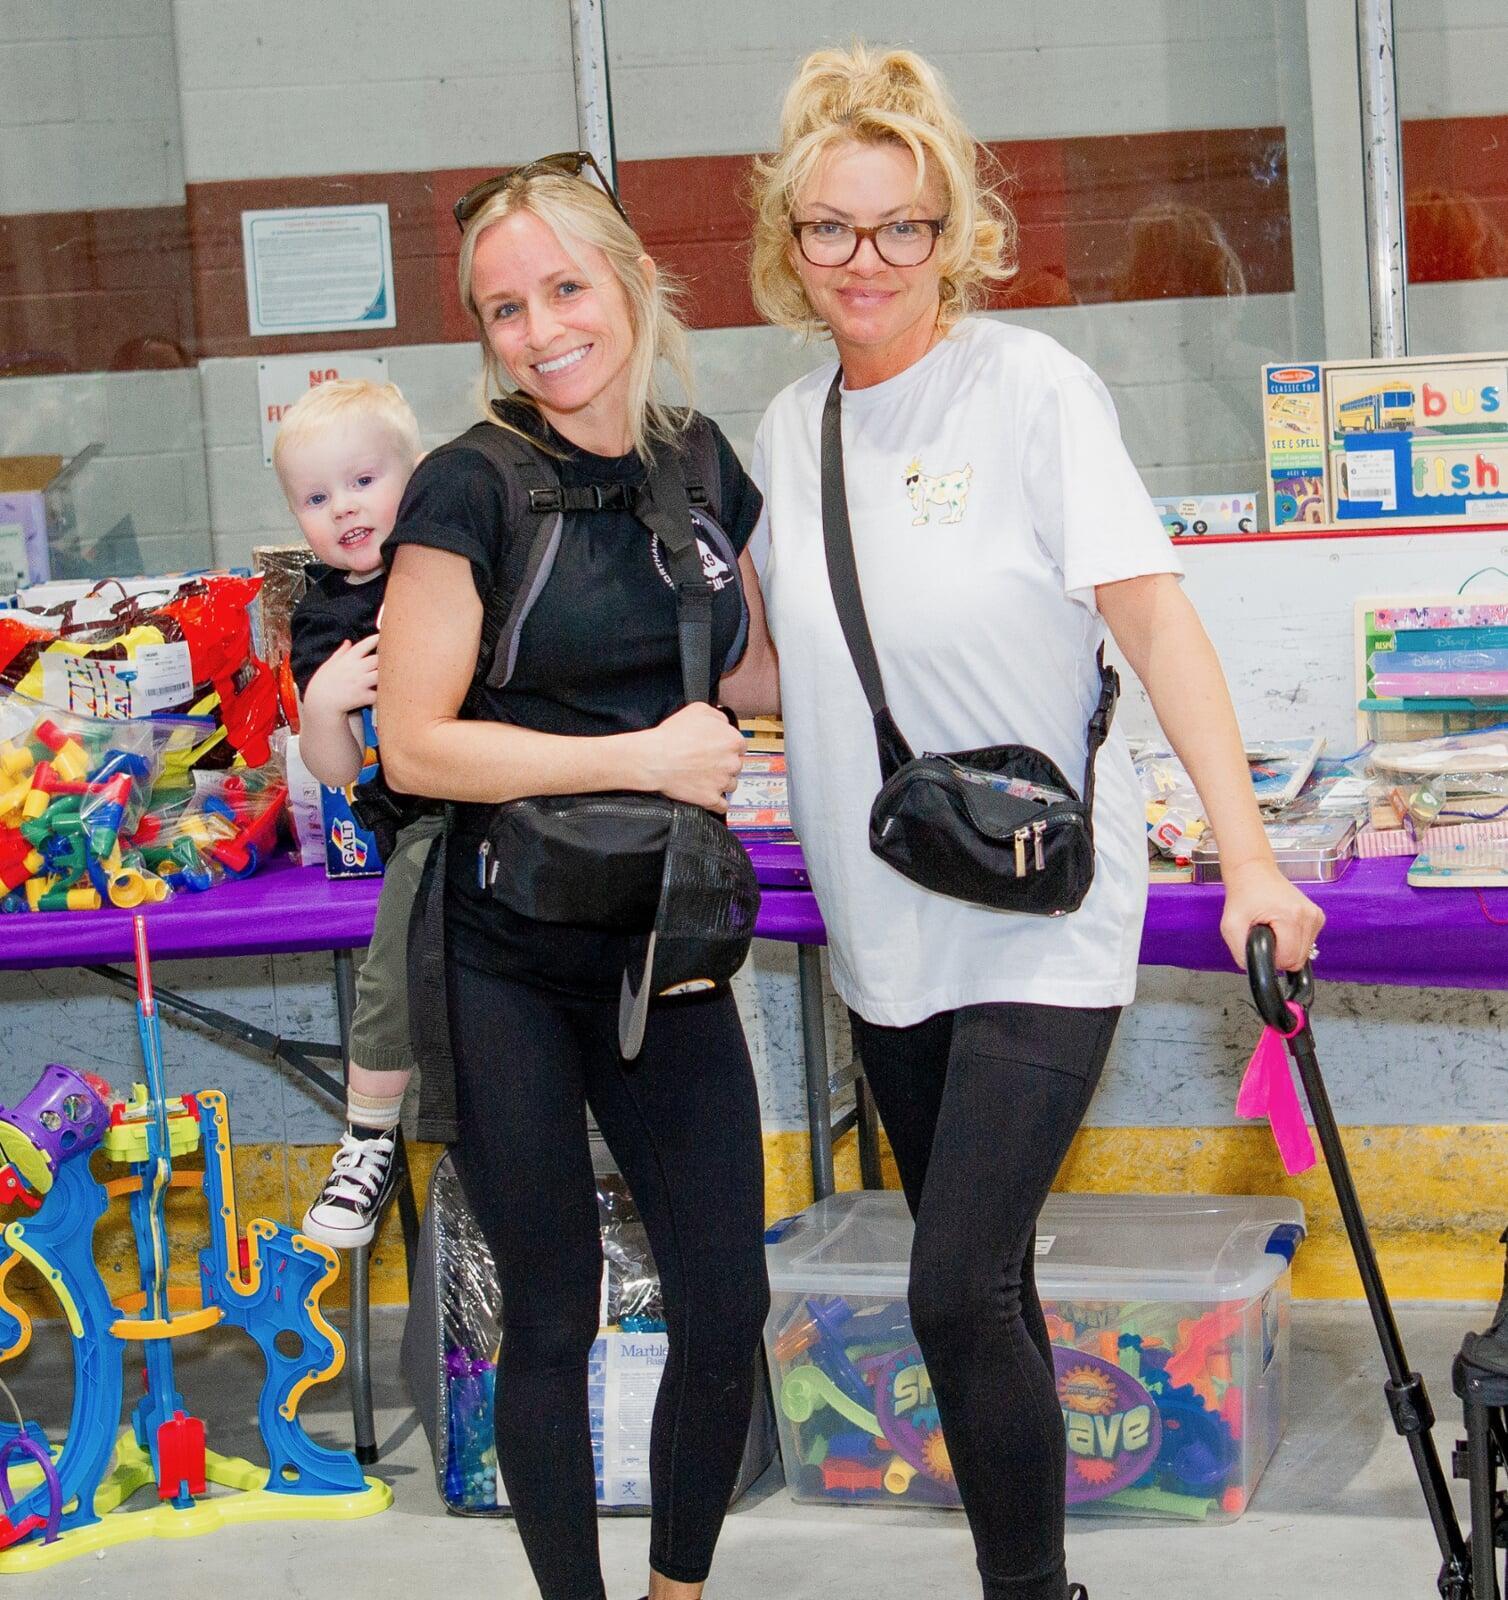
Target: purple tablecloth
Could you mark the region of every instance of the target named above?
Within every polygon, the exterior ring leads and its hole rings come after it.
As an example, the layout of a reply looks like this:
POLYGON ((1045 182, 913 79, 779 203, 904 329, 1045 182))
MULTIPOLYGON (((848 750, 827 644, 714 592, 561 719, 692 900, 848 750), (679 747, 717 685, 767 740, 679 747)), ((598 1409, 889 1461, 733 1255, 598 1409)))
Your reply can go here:
MULTIPOLYGON (((1302 886, 1327 915, 1315 975, 1325 980, 1425 987, 1508 988, 1508 890, 1410 889, 1406 883, 1407 859, 1356 861, 1337 882, 1302 886)), ((1151 888, 1140 956, 1142 964, 1220 971, 1236 971, 1218 931, 1224 896, 1220 886, 1161 884, 1151 888)), ((793 886, 806 881, 798 845, 757 843, 749 846, 761 883, 781 886, 766 891, 760 932, 805 943, 822 942, 815 905, 806 910, 796 904, 811 897, 793 886)))
MULTIPOLYGON (((1315 975, 1328 980, 1401 985, 1508 989, 1508 890, 1411 890, 1406 883, 1406 860, 1356 862, 1337 883, 1305 886, 1328 915, 1315 975)), ((151 948, 158 959, 329 950, 363 945, 370 935, 380 879, 329 882, 319 868, 300 869, 282 857, 245 882, 225 884, 203 895, 180 894, 148 911, 151 948)), ((0 969, 28 969, 131 959, 131 914, 121 910, 0 917, 0 969)), ((1222 895, 1218 886, 1156 885, 1151 891, 1141 953, 1142 964, 1234 971, 1218 932, 1222 895)), ((750 850, 765 890, 758 927, 761 937, 805 944, 823 943, 825 932, 795 845, 754 844, 750 850)))
MULTIPOLYGON (((331 950, 365 945, 372 930, 380 878, 329 882, 321 868, 299 868, 286 856, 276 857, 250 879, 222 884, 202 894, 180 893, 146 910, 151 951, 155 958, 241 955, 331 950)), ((103 908, 97 911, 0 916, 0 971, 125 961, 132 959, 132 912, 103 908)))

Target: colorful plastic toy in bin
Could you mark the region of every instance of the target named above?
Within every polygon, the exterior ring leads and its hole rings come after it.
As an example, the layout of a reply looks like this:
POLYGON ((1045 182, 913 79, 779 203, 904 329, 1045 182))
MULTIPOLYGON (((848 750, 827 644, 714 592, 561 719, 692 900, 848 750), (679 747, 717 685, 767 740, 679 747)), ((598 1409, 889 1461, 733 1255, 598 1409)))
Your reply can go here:
MULTIPOLYGON (((1284 1429, 1288 1354, 1289 1261, 1303 1234, 1303 1210, 1293 1201, 1262 1197, 1053 1195, 1039 1223, 1036 1275, 1052 1342, 1067 1445, 1068 1509, 1217 1522, 1241 1515, 1284 1429)), ((926 1367, 912 1334, 906 1294, 912 1227, 902 1195, 866 1191, 835 1195, 771 1230, 769 1256, 772 1303, 766 1344, 788 1487, 796 1500, 958 1506, 959 1498, 926 1367)))

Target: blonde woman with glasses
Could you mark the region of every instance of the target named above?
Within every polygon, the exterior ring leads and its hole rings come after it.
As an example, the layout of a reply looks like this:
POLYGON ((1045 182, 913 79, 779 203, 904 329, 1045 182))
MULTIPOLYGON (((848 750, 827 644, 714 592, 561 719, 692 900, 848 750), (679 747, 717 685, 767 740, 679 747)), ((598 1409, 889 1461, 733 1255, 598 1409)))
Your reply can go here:
MULTIPOLYGON (((1272 924, 1281 966, 1301 965, 1322 914, 1278 872, 1261 827, 1235 719, 1214 650, 1178 582, 1179 564, 1123 446, 1106 389, 1086 366, 1046 335, 973 314, 991 283, 1008 277, 1014 223, 987 178, 992 163, 961 121, 935 71, 916 54, 856 47, 815 53, 800 66, 784 104, 777 153, 756 165, 755 301, 770 322, 832 340, 837 359, 780 393, 759 428, 753 472, 765 495, 762 583, 779 664, 795 822, 829 935, 830 963, 916 1219, 909 1299, 989 1600, 1066 1600, 1064 1550, 1065 1439, 1049 1339, 1031 1273, 1036 1216, 1097 1086, 1121 1010, 1132 998, 1147 887, 1143 809, 1124 739, 1113 724, 1096 758, 1090 728, 1102 687, 1096 658, 1107 629, 1137 672, 1200 793, 1220 842, 1226 889, 1223 935, 1239 963, 1250 924, 1272 924), (1033 748, 1073 782, 1093 770, 1093 879, 1079 908, 1050 918, 990 908, 922 886, 872 853, 868 818, 880 781, 876 726, 835 608, 824 549, 824 492, 829 528, 846 509, 862 601, 893 723, 918 751, 966 751, 1010 743, 1033 748)), ((1048 869, 1037 833, 1016 837, 1016 877, 1048 869)))

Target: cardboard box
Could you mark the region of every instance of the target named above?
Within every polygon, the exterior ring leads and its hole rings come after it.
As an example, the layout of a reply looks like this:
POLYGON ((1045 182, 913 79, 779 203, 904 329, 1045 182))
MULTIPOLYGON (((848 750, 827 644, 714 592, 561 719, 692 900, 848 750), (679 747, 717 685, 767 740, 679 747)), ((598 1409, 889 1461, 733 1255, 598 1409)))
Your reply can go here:
POLYGON ((321 800, 327 876, 332 879, 379 876, 383 873, 383 864, 375 837, 359 823, 351 808, 349 790, 321 785, 321 800))
POLYGON ((100 444, 92 444, 66 462, 62 456, 46 455, 0 458, 0 593, 9 593, 26 584, 48 582, 53 572, 52 549, 77 542, 77 524, 71 485, 83 466, 102 450, 100 444))

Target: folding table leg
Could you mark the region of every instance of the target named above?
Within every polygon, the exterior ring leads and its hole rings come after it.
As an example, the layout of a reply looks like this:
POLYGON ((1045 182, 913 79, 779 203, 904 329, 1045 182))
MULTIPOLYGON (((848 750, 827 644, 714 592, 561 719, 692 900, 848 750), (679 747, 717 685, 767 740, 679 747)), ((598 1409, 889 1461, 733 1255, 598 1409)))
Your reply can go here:
POLYGON ((861 1182, 864 1189, 880 1189, 884 1187, 878 1144, 879 1122, 877 1108, 860 1063, 855 1059, 854 1083, 861 1182))
POLYGON ((797 945, 797 958, 800 1008, 814 1197, 821 1200, 835 1192, 830 1083, 819 945, 797 945))
MULTIPOLYGON (((355 1453, 358 1463, 369 1466, 378 1460, 371 1388, 369 1297, 369 1246, 360 1246, 345 1253, 347 1260, 350 1310, 348 1352, 355 1453)), ((351 950, 334 950, 334 985, 342 1058, 342 1076, 348 1075, 350 1055, 350 1033, 354 1007, 354 968, 351 950)))

